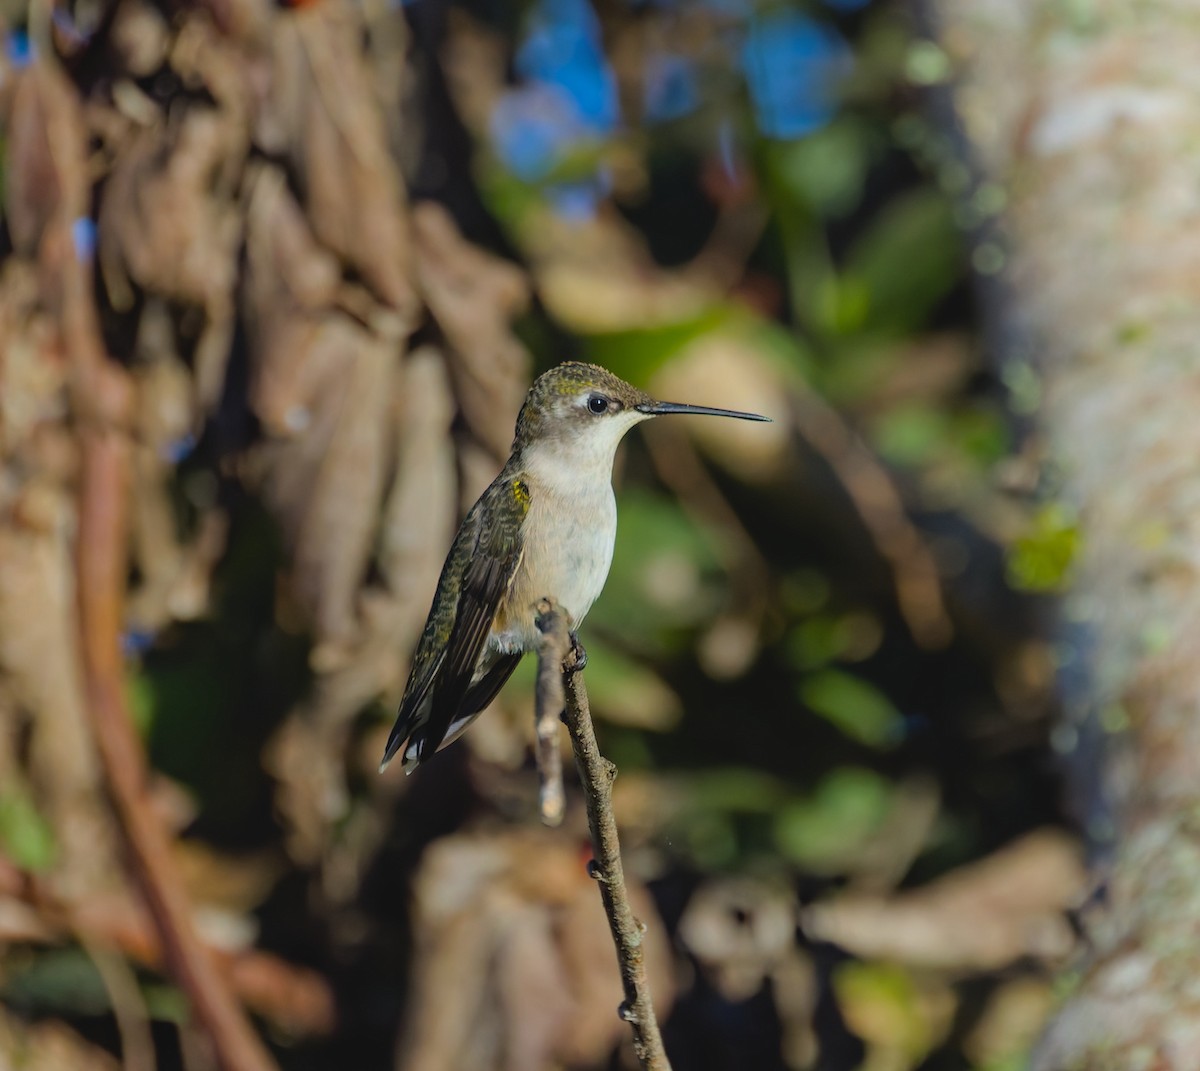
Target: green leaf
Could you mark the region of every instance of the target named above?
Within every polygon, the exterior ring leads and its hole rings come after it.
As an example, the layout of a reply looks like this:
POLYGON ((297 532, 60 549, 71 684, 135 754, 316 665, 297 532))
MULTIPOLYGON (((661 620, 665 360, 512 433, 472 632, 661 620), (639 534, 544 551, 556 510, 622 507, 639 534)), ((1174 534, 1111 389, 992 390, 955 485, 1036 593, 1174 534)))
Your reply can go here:
POLYGON ((850 274, 839 275, 831 271, 817 282, 815 287, 812 308, 817 327, 831 335, 838 336, 852 335, 862 330, 867 324, 871 308, 872 295, 865 281, 850 274))
POLYGON ((659 732, 668 731, 677 725, 683 713, 679 698, 657 673, 598 640, 589 640, 587 644, 589 655, 587 678, 589 696, 593 710, 606 721, 619 725, 659 732))
POLYGON ((779 590, 779 595, 785 611, 792 616, 801 616, 818 612, 829 602, 831 588, 829 579, 816 568, 802 568, 783 578, 779 590))
POLYGON ((829 217, 841 217, 859 204, 872 154, 871 132, 865 125, 843 118, 803 138, 785 142, 772 142, 769 147, 769 165, 784 190, 814 211, 829 217))
POLYGON ((720 870, 729 867, 737 860, 739 847, 737 833, 728 814, 713 810, 706 810, 694 816, 684 825, 680 834, 685 843, 685 849, 699 867, 705 870, 720 870))
POLYGON ((833 976, 833 988, 839 1005, 850 1027, 873 1048, 883 1051, 887 1056, 880 1064, 903 1071, 917 1066, 940 1039, 943 1030, 911 976, 902 966, 893 964, 850 962, 838 965, 833 976))
POLYGON ((771 775, 752 768, 730 767, 711 770, 687 778, 686 787, 690 807, 699 810, 717 810, 729 812, 770 814, 775 811, 788 799, 789 791, 783 783, 771 775))
POLYGON ((926 405, 914 404, 895 408, 882 415, 874 427, 874 442, 881 455, 888 461, 897 465, 917 466, 926 462, 946 446, 950 436, 950 414, 926 405))
POLYGON ((879 827, 886 815, 890 804, 890 790, 887 780, 865 768, 851 767, 835 770, 823 779, 812 797, 790 802, 778 811, 774 827, 775 840, 779 850, 785 857, 815 873, 836 874, 849 867, 866 841, 879 827))
POLYGON ((1026 534, 1016 540, 1008 555, 1007 570, 1009 584, 1018 590, 1049 593, 1062 591, 1069 585, 1071 570, 1081 545, 1081 536, 1072 514, 1060 503, 1049 503, 1039 510, 1026 534))
POLYGON ((135 728, 144 739, 149 736, 153 728, 157 705, 157 700, 153 684, 145 674, 140 672, 130 672, 126 677, 125 685, 127 701, 135 728))
POLYGON ((190 1004, 185 994, 177 987, 165 984, 148 984, 143 987, 142 993, 148 1015, 154 1020, 182 1024, 189 1022, 191 1011, 190 1004))
POLYGON ((866 612, 851 612, 839 615, 818 613, 803 620, 791 631, 787 639, 788 654, 793 664, 800 669, 810 671, 823 668, 835 660, 858 661, 870 656, 878 647, 882 634, 882 626, 873 614, 866 612))
POLYGON ((870 300, 863 327, 879 332, 899 335, 919 327, 962 275, 964 261, 962 241, 948 199, 937 191, 923 187, 889 202, 851 249, 846 260, 844 274, 866 290, 870 300))
POLYGON ((742 312, 722 303, 715 303, 701 310, 696 316, 666 323, 630 329, 591 333, 584 337, 589 359, 605 367, 634 384, 644 384, 657 370, 694 340, 709 333, 726 327, 743 316, 742 312))
POLYGON ((853 740, 875 748, 885 749, 896 745, 903 738, 904 726, 903 716, 880 690, 860 678, 835 669, 827 669, 811 675, 801 682, 799 692, 802 701, 815 713, 824 718, 853 740))
POLYGON ((744 847, 739 831, 756 824, 760 827, 769 822, 790 797, 791 791, 780 779, 751 768, 732 767, 714 769, 680 778, 682 805, 678 816, 670 821, 671 832, 667 843, 678 843, 700 868, 710 870, 719 870, 736 864, 744 847))
POLYGON ((917 85, 926 86, 939 84, 948 80, 952 73, 952 66, 949 57, 935 42, 927 40, 917 40, 911 46, 905 61, 906 73, 910 81, 917 85))
POLYGON ((996 410, 986 406, 978 405, 967 409, 955 417, 953 431, 960 450, 977 464, 989 467, 1001 460, 1010 449, 1009 433, 1006 420, 996 410))
POLYGON ((25 789, 10 787, 0 793, 0 851, 20 868, 30 871, 44 871, 53 866, 57 853, 57 844, 52 828, 39 812, 25 789))
POLYGON ((25 968, 13 971, 6 980, 3 991, 5 1002, 27 1011, 53 1011, 91 1016, 104 1015, 112 1009, 109 994, 93 961, 81 948, 64 948, 41 952, 32 957, 25 968))
POLYGON ((902 404, 880 415, 873 424, 872 440, 881 455, 889 462, 898 466, 917 467, 948 460, 986 468, 1004 457, 1009 447, 1008 429, 999 413, 983 404, 969 404, 955 410, 923 403, 902 404))
POLYGON ((664 653, 680 647, 687 629, 697 627, 711 615, 717 592, 713 581, 721 572, 710 533, 685 514, 677 500, 634 490, 621 495, 619 523, 612 567, 605 589, 589 617, 589 628, 595 626, 623 640, 623 645, 651 653, 664 653))

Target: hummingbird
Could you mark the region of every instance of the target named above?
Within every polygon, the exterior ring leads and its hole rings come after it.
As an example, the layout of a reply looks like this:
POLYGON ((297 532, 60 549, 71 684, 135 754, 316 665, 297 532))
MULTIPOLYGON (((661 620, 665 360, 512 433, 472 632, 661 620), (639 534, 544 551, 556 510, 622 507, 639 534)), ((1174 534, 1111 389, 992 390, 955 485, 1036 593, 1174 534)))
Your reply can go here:
POLYGON ((497 695, 525 653, 536 651, 539 638, 534 607, 541 598, 553 597, 566 617, 572 639, 605 584, 613 554, 618 520, 611 475, 617 446, 634 424, 665 414, 698 414, 767 422, 769 418, 755 414, 659 401, 600 366, 569 361, 548 370, 534 382, 518 415, 511 455, 501 471, 466 515, 454 539, 439 578, 433 602, 415 652, 406 688, 381 763, 380 772, 402 751, 402 765, 408 773, 458 737, 497 695))

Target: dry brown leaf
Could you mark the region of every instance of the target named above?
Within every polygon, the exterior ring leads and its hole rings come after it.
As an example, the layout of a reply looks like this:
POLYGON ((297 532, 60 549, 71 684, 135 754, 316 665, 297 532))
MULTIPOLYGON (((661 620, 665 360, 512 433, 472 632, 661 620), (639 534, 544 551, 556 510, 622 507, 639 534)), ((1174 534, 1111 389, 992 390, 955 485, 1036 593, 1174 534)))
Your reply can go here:
MULTIPOLYGON (((21 759, 35 805, 53 827, 59 847, 57 879, 67 888, 83 889, 114 880, 115 833, 100 788, 99 769, 83 707, 78 667, 73 547, 75 516, 73 486, 78 451, 66 423, 68 378, 60 336, 44 301, 60 294, 56 283, 43 290, 45 278, 34 265, 14 258, 4 265, 0 301, 0 690, 4 695, 5 734, 14 744, 22 738, 21 759)), ((48 74, 21 80, 30 96, 26 99, 65 144, 78 128, 78 114, 55 76, 48 74)), ((49 177, 54 199, 40 204, 48 213, 26 237, 43 255, 52 244, 40 232, 52 222, 57 230, 77 193, 49 177)), ((69 165, 78 161, 65 152, 54 156, 54 162, 69 165)), ((19 153, 10 160, 15 167, 29 164, 19 153)))
POLYGON ((5 117, 4 211, 14 249, 20 255, 31 257, 35 254, 46 227, 62 202, 64 187, 60 170, 64 162, 53 159, 49 129, 50 113, 67 105, 68 89, 46 64, 34 64, 14 75, 9 112, 5 117))
MULTIPOLYGON (((494 831, 457 835, 437 842, 427 851, 414 889, 417 951, 414 967, 414 1002, 400 1041, 399 1067, 406 1071, 541 1071, 558 1065, 589 1066, 600 1062, 628 1031, 615 1014, 622 992, 608 929, 594 881, 585 875, 584 856, 575 841, 559 832, 535 830, 494 831)), ((647 922, 647 961, 660 1015, 670 1006, 670 952, 646 891, 635 883, 630 890, 636 912, 647 922)))
POLYGON ((699 419, 687 423, 686 428, 712 459, 747 480, 764 481, 779 473, 791 456, 793 434, 790 393, 783 375, 765 356, 760 346, 732 331, 706 333, 686 347, 684 351, 663 366, 650 383, 650 392, 663 399, 758 413, 773 418, 770 424, 733 420, 699 419))
POLYGON ((297 865, 310 866, 322 859, 329 847, 331 833, 336 824, 344 820, 350 808, 350 796, 346 781, 343 754, 346 735, 346 709, 344 705, 325 700, 321 690, 325 677, 318 677, 315 693, 310 702, 292 712, 264 749, 262 767, 275 781, 275 806, 285 827, 287 856, 297 865))
POLYGON ((196 403, 201 412, 210 410, 219 399, 233 326, 233 289, 238 273, 238 251, 241 239, 241 216, 232 198, 229 173, 240 168, 248 147, 244 122, 234 110, 196 106, 175 114, 165 123, 135 131, 118 154, 103 194, 99 216, 99 257, 110 301, 118 309, 130 308, 134 299, 131 283, 150 294, 197 307, 204 312, 204 323, 195 354, 196 403))
POLYGON ((759 991, 780 963, 787 959, 795 947, 798 921, 797 904, 789 889, 749 877, 710 880, 700 887, 692 897, 680 922, 679 937, 725 997, 735 1003, 745 1001, 759 991))
MULTIPOLYGON (((0 465, 20 458, 23 465, 66 477, 73 466, 73 445, 68 448, 69 464, 55 460, 64 436, 53 434, 66 409, 66 367, 52 320, 38 305, 38 274, 32 264, 12 257, 0 267, 0 465)), ((0 514, 13 506, 6 494, 12 486, 0 478, 0 514)))
POLYGON ((251 191, 248 211, 247 255, 251 273, 251 292, 263 315, 287 316, 297 311, 318 312, 334 304, 340 279, 340 269, 337 259, 317 241, 305 216, 288 189, 286 175, 275 166, 260 166, 253 170, 248 184, 251 191))
POLYGON ((288 192, 270 176, 255 189, 248 222, 247 267, 247 317, 251 340, 251 405, 270 438, 257 457, 268 500, 281 519, 291 552, 295 596, 313 622, 319 641, 346 646, 356 631, 356 598, 370 556, 382 497, 389 441, 388 424, 391 378, 397 355, 396 346, 338 312, 314 307, 328 292, 331 280, 327 258, 312 241, 288 192))
POLYGON ((963 1052, 975 1067, 995 1066, 1002 1067, 1024 1056, 1036 1041, 1055 1002, 1052 984, 1045 979, 1025 976, 1013 979, 1002 984, 990 997, 984 1010, 964 1041, 963 1052))
POLYGON ((193 541, 185 543, 179 528, 173 485, 177 453, 193 434, 194 415, 193 382, 189 371, 175 350, 173 328, 164 304, 152 300, 145 305, 139 325, 137 348, 139 360, 131 369, 137 396, 136 408, 137 436, 133 451, 134 491, 131 500, 131 542, 137 580, 126 597, 126 622, 131 629, 152 634, 172 620, 197 618, 207 609, 212 570, 225 544, 225 516, 214 504, 202 512, 193 541))
POLYGON ((392 347, 345 318, 334 313, 297 338, 283 331, 275 345, 287 348, 291 359, 331 371, 300 404, 310 422, 298 437, 265 445, 261 453, 268 472, 265 483, 267 498, 282 519, 292 553, 291 573, 294 592, 312 619, 319 639, 340 648, 352 641, 356 628, 356 599, 371 552, 383 490, 387 444, 388 380, 395 355, 392 347))
POLYGON ((143 78, 156 72, 165 60, 169 45, 169 28, 163 12, 147 0, 125 0, 116 8, 109 36, 110 46, 119 58, 120 68, 136 78, 143 78))
POLYGON ((508 457, 516 417, 528 386, 529 355, 512 333, 511 320, 527 308, 530 288, 523 272, 512 264, 476 248, 464 239, 450 214, 441 206, 428 201, 414 207, 413 222, 420 289, 448 342, 448 354, 456 395, 471 430, 497 462, 508 457))
MULTIPOLYGON (((19 288, 0 303, 0 340, 5 352, 0 367, 0 439, 5 451, 0 457, 0 680, 11 699, 10 712, 28 718, 28 773, 36 802, 54 828, 59 842, 60 879, 69 887, 83 888, 112 875, 115 839, 100 789, 99 770, 83 708, 77 658, 75 594, 72 545, 75 517, 73 496, 66 482, 74 469, 74 452, 64 427, 65 377, 41 317, 28 307, 20 308, 19 288)), ((5 276, 14 280, 21 273, 11 265, 5 276)))
POLYGON ((391 651, 385 655, 394 665, 394 684, 402 684, 407 658, 420 632, 436 586, 437 578, 458 522, 458 483, 451 427, 456 411, 443 355, 428 347, 411 353, 396 376, 395 425, 398 429, 396 474, 385 505, 379 552, 380 571, 388 587, 388 600, 396 606, 396 616, 387 632, 391 651))
POLYGON ((532 213, 521 229, 523 249, 530 257, 538 291, 551 314, 572 330, 595 333, 659 326, 697 317, 723 295, 718 287, 703 284, 682 272, 666 271, 657 265, 634 231, 608 215, 586 222, 566 221, 547 208, 532 213))
POLYGON ((0 1008, 0 1067, 19 1069, 23 1071, 119 1071, 120 1063, 107 1052, 85 1041, 61 1021, 51 1020, 31 1026, 0 1008))
POLYGON ((123 270, 133 282, 151 292, 206 308, 229 302, 237 272, 236 253, 241 234, 238 214, 232 203, 212 195, 218 178, 247 151, 243 131, 235 117, 214 108, 192 107, 160 127, 140 131, 115 162, 100 211, 101 249, 109 271, 123 270))
POLYGON ((888 898, 849 893, 813 905, 804 911, 803 926, 810 938, 831 942, 862 958, 892 960, 923 967, 954 971, 995 970, 1026 956, 1058 960, 1070 952, 1075 940, 1065 912, 1080 900, 1086 878, 1077 841, 1059 832, 1044 829, 1027 835, 978 862, 964 866, 929 884, 888 898))
MULTIPOLYGON (((441 356, 429 348, 413 354, 393 371, 393 405, 388 419, 398 427, 394 484, 388 493, 378 550, 379 570, 387 588, 372 586, 361 591, 358 603, 360 627, 351 645, 320 654, 316 665, 320 673, 309 702, 289 719, 269 746, 266 762, 277 780, 277 805, 289 825, 289 850, 294 858, 312 861, 327 852, 332 824, 343 818, 349 805, 343 756, 350 720, 363 706, 382 693, 396 698, 407 674, 407 659, 422 627, 456 520, 457 503, 454 453, 448 430, 455 410, 441 356)), ((382 741, 360 758, 363 773, 375 774, 382 741)))
POLYGON ((751 877, 712 878, 694 893, 680 922, 679 937, 712 984, 729 1003, 744 1003, 769 985, 781 1023, 781 1050, 790 1068, 810 1068, 820 1049, 812 1024, 819 994, 815 968, 797 942, 798 906, 790 888, 751 877))
MULTIPOLYGON (((343 293, 337 259, 318 242, 278 168, 262 167, 251 178, 247 232, 247 322, 251 353, 250 403, 268 439, 256 452, 252 467, 282 525, 291 555, 291 593, 317 634, 311 663, 319 675, 308 701, 287 720, 268 747, 263 761, 277 780, 277 804, 288 825, 288 849, 293 859, 312 862, 325 855, 332 826, 344 817, 349 803, 343 759, 349 720, 372 698, 395 685, 405 655, 393 638, 406 631, 406 622, 427 608, 399 604, 388 592, 362 588, 375 549, 387 473, 393 468, 394 432, 405 367, 398 360, 399 342, 336 309, 343 293)), ((449 425, 449 401, 433 396, 408 403, 443 428, 425 422, 434 451, 449 425)), ((415 531, 432 522, 437 528, 454 523, 450 509, 441 515, 408 501, 417 518, 415 531)), ((408 567, 401 559, 413 545, 405 544, 400 556, 385 550, 391 581, 402 582, 393 570, 408 567)), ((431 454, 429 472, 409 473, 419 480, 444 476, 431 454)), ((454 493, 452 486, 428 489, 431 495, 454 493)), ((437 389, 418 377, 418 389, 437 389)))
POLYGON ((343 0, 329 1, 278 14, 273 23, 270 92, 256 118, 256 138, 267 151, 286 154, 294 170, 306 215, 318 240, 352 268, 382 302, 400 314, 406 332, 416 319, 417 303, 410 280, 410 247, 403 186, 388 148, 386 129, 362 51, 363 17, 355 6, 343 0))
POLYGON ((26 487, 24 495, 41 494, 46 511, 58 524, 47 532, 0 525, 0 672, 20 709, 29 713, 31 731, 27 767, 36 800, 56 832, 63 881, 74 887, 89 887, 105 875, 111 877, 116 845, 100 786, 99 768, 85 714, 77 659, 75 591, 69 527, 73 520, 73 508, 66 496, 49 488, 26 487))

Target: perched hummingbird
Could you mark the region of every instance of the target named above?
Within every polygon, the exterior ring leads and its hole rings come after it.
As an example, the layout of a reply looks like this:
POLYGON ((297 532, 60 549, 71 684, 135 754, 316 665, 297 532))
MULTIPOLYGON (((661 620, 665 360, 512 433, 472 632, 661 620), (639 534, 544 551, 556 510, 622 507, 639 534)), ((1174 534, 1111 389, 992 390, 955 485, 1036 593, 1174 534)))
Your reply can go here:
POLYGON ((662 414, 691 413, 760 421, 770 419, 756 414, 657 401, 600 366, 571 362, 553 368, 536 379, 518 416, 511 455, 504 468, 467 514, 450 548, 381 764, 381 770, 403 749, 402 765, 408 772, 458 737, 498 693, 523 656, 539 645, 533 604, 545 597, 554 597, 566 617, 573 636, 605 584, 613 553, 618 512, 611 484, 615 448, 634 424, 662 414))

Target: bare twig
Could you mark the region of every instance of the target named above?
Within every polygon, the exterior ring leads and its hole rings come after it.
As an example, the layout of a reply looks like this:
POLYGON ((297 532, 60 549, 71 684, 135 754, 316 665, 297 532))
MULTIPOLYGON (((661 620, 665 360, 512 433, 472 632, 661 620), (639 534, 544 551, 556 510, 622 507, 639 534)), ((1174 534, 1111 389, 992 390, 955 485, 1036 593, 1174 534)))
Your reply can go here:
POLYGON ((129 964, 121 955, 97 943, 83 939, 83 947, 93 964, 108 995, 117 1027, 124 1071, 156 1071, 155 1051, 147 1008, 133 970, 129 964))
MULTIPOLYGON (((22 871, 0 856, 0 909, 21 905, 30 909, 25 919, 14 929, 10 911, 0 932, 0 941, 51 942, 73 937, 86 949, 112 949, 141 966, 160 971, 164 966, 164 952, 158 931, 141 900, 121 891, 90 894, 76 901, 65 900, 57 886, 22 871)), ((231 953, 207 946, 237 997, 249 1008, 279 1029, 301 1037, 331 1033, 336 1023, 335 1001, 329 982, 314 970, 287 962, 271 953, 251 948, 231 953)))
MULTIPOLYGON (((945 647, 953 637, 953 625, 943 597, 936 562, 920 533, 908 517, 899 491, 889 473, 839 413, 814 391, 801 391, 796 402, 798 431, 811 448, 826 462, 844 488, 876 548, 892 570, 898 607, 917 643, 928 650, 945 647)), ((752 621, 761 610, 761 594, 768 570, 756 544, 689 442, 678 430, 663 426, 645 437, 656 472, 679 496, 685 507, 719 524, 727 539, 728 567, 740 581, 745 608, 741 616, 752 621)))
POLYGON ((167 837, 146 797, 147 763, 127 707, 125 670, 120 643, 128 563, 128 522, 130 502, 133 390, 129 375, 107 356, 91 289, 91 261, 77 253, 71 229, 75 220, 87 213, 87 194, 81 184, 84 132, 72 100, 54 117, 47 134, 58 173, 70 180, 55 220, 42 242, 43 265, 57 276, 61 295, 60 319, 63 341, 72 363, 72 401, 78 423, 81 461, 77 547, 77 592, 86 707, 118 819, 128 844, 133 869, 160 935, 172 975, 189 997, 196 1020, 208 1035, 222 1071, 270 1071, 276 1066, 195 933, 187 896, 170 855, 167 837))
POLYGON ((691 439, 677 426, 662 423, 653 425, 651 433, 644 436, 651 462, 658 476, 676 496, 684 509, 700 523, 715 522, 724 537, 723 564, 736 583, 736 600, 740 617, 752 621, 760 619, 766 608, 766 593, 770 587, 770 569, 755 540, 726 496, 706 468, 691 439))
POLYGON ((892 568, 898 606, 917 644, 927 650, 946 647, 953 637, 954 628, 943 598, 936 562, 917 528, 908 517, 899 492, 888 472, 836 410, 813 391, 806 391, 797 397, 798 431, 811 447, 826 461, 848 494, 877 549, 892 568))
POLYGON ((625 997, 618 1014, 631 1025, 635 1052, 643 1071, 671 1071, 652 1004, 644 965, 643 924, 633 916, 624 879, 617 828, 612 806, 612 785, 617 772, 615 765, 600 754, 592 723, 587 694, 565 620, 551 599, 543 599, 537 606, 537 625, 540 631, 538 689, 539 720, 550 710, 563 709, 582 785, 594 855, 590 873, 597 880, 615 946, 625 997))
POLYGON ((535 706, 535 754, 540 781, 539 794, 539 805, 542 822, 548 826, 558 826, 562 822, 564 810, 564 793, 561 757, 558 738, 560 716, 566 705, 563 681, 562 660, 539 656, 535 706))
POLYGON ((167 838, 146 798, 146 762, 126 705, 124 671, 120 650, 121 607, 126 577, 126 526, 128 509, 129 441, 120 431, 88 422, 81 432, 82 478, 78 540, 78 591, 87 707, 117 813, 127 840, 134 871, 158 928, 172 974, 190 998, 197 1021, 204 1025, 223 1071, 270 1071, 275 1065, 196 935, 187 896, 170 856, 167 838))

